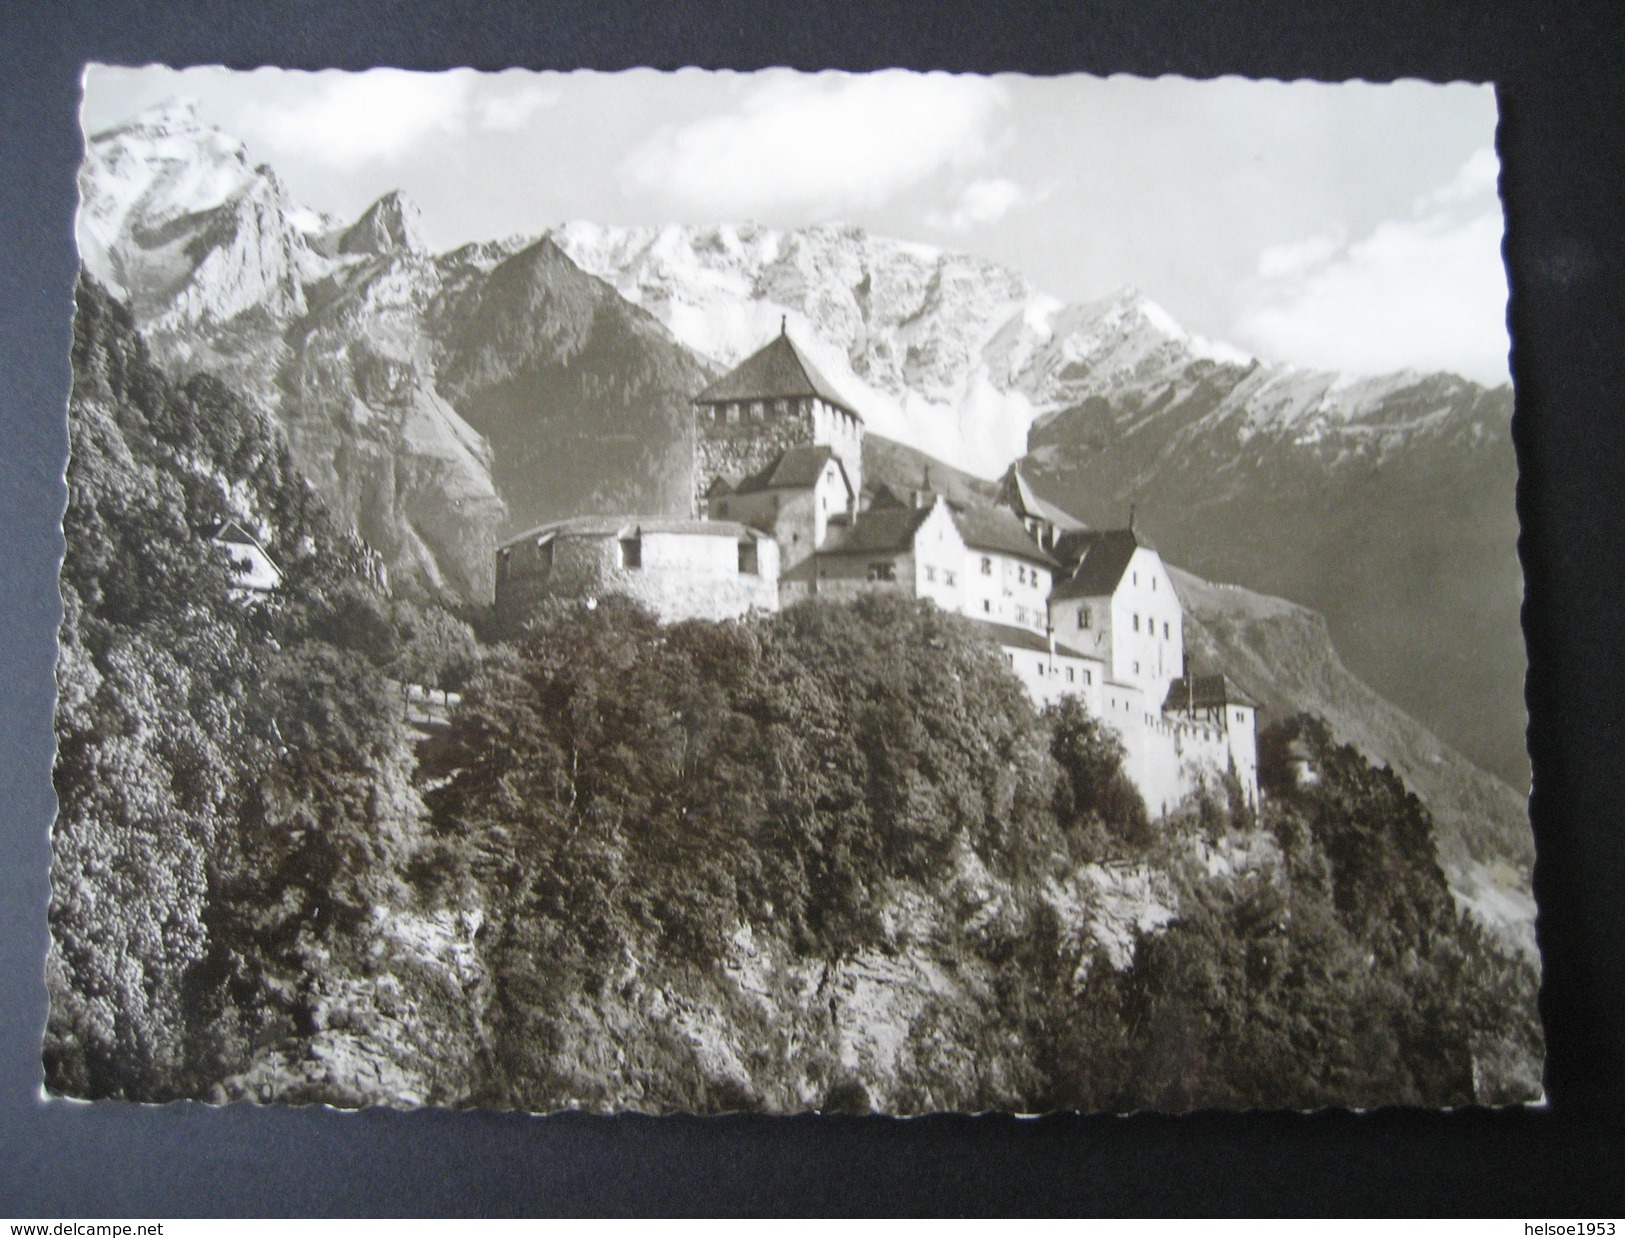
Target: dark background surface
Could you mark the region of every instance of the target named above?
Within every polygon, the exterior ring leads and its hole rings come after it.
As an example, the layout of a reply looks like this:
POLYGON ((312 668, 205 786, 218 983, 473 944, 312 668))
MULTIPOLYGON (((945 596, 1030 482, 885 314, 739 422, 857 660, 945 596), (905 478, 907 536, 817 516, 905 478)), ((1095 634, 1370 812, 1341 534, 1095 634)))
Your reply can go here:
POLYGON ((712 1213, 1500 1214, 1538 1220, 1625 1212, 1625 649, 1618 637, 1625 583, 1625 9, 1619 3, 1314 3, 1268 0, 1230 8, 1155 0, 1070 5, 967 0, 776 5, 750 0, 407 4, 376 0, 275 5, 11 0, 0 8, 0 1215, 26 1219, 110 1215, 712 1213), (651 1119, 75 1104, 39 1100, 55 633, 72 285, 79 69, 85 61, 325 68, 675 67, 918 69, 1496 81, 1499 85, 1525 573, 1530 705, 1549 1105, 1544 1111, 1099 1118, 651 1119))

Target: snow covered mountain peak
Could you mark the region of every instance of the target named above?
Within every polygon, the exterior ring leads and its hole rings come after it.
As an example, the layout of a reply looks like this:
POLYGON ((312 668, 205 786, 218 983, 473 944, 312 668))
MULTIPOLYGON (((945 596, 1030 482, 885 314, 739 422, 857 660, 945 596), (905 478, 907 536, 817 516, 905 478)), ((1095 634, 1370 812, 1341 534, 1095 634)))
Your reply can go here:
POLYGON ((302 285, 325 265, 298 221, 315 214, 298 210, 271 169, 253 164, 243 143, 202 121, 193 102, 175 99, 90 139, 79 178, 81 201, 76 227, 82 260, 93 275, 133 305, 144 320, 177 324, 225 320, 257 306, 279 315, 303 306, 302 285))
POLYGON ((128 121, 93 135, 91 140, 95 142, 126 133, 139 132, 152 137, 172 136, 186 132, 203 132, 208 128, 201 119, 199 102, 191 96, 176 96, 142 111, 128 121))

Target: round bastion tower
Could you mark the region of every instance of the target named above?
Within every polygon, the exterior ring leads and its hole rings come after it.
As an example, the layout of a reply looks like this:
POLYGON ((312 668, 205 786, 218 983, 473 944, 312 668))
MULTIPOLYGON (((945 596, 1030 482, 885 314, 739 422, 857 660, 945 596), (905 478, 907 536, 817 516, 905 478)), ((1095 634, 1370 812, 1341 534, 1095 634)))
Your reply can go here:
POLYGON ((791 340, 783 319, 779 336, 694 396, 694 511, 701 512, 706 491, 719 477, 734 481, 765 468, 789 448, 802 445, 827 445, 844 467, 855 494, 862 494, 862 421, 858 413, 791 340))

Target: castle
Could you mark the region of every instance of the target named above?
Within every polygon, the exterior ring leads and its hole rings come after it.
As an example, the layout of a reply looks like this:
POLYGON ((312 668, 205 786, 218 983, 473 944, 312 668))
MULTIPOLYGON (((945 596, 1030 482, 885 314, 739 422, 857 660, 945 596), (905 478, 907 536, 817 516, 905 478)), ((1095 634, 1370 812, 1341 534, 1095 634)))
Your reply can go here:
POLYGON ((1257 801, 1256 705, 1221 674, 1190 675, 1185 663, 1183 607, 1159 552, 1132 526, 1098 531, 1039 497, 1013 466, 992 503, 955 503, 927 488, 899 495, 883 484, 863 487, 863 418, 794 343, 782 323, 779 336, 694 396, 694 518, 626 516, 580 517, 549 524, 505 541, 496 554, 498 612, 520 618, 538 598, 628 593, 668 622, 690 617, 718 620, 775 610, 811 596, 846 598, 871 590, 897 590, 968 617, 982 627, 1036 704, 1074 696, 1122 738, 1126 770, 1154 815, 1162 815, 1198 785, 1231 774, 1250 804, 1257 801))

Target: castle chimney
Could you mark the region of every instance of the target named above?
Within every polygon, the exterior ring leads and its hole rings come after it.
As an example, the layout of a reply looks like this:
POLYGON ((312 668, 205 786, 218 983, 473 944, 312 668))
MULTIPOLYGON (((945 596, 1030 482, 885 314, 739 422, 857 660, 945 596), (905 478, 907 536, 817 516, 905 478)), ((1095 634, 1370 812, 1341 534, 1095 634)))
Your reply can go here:
POLYGON ((787 314, 781 314, 781 336, 787 335, 787 314))

